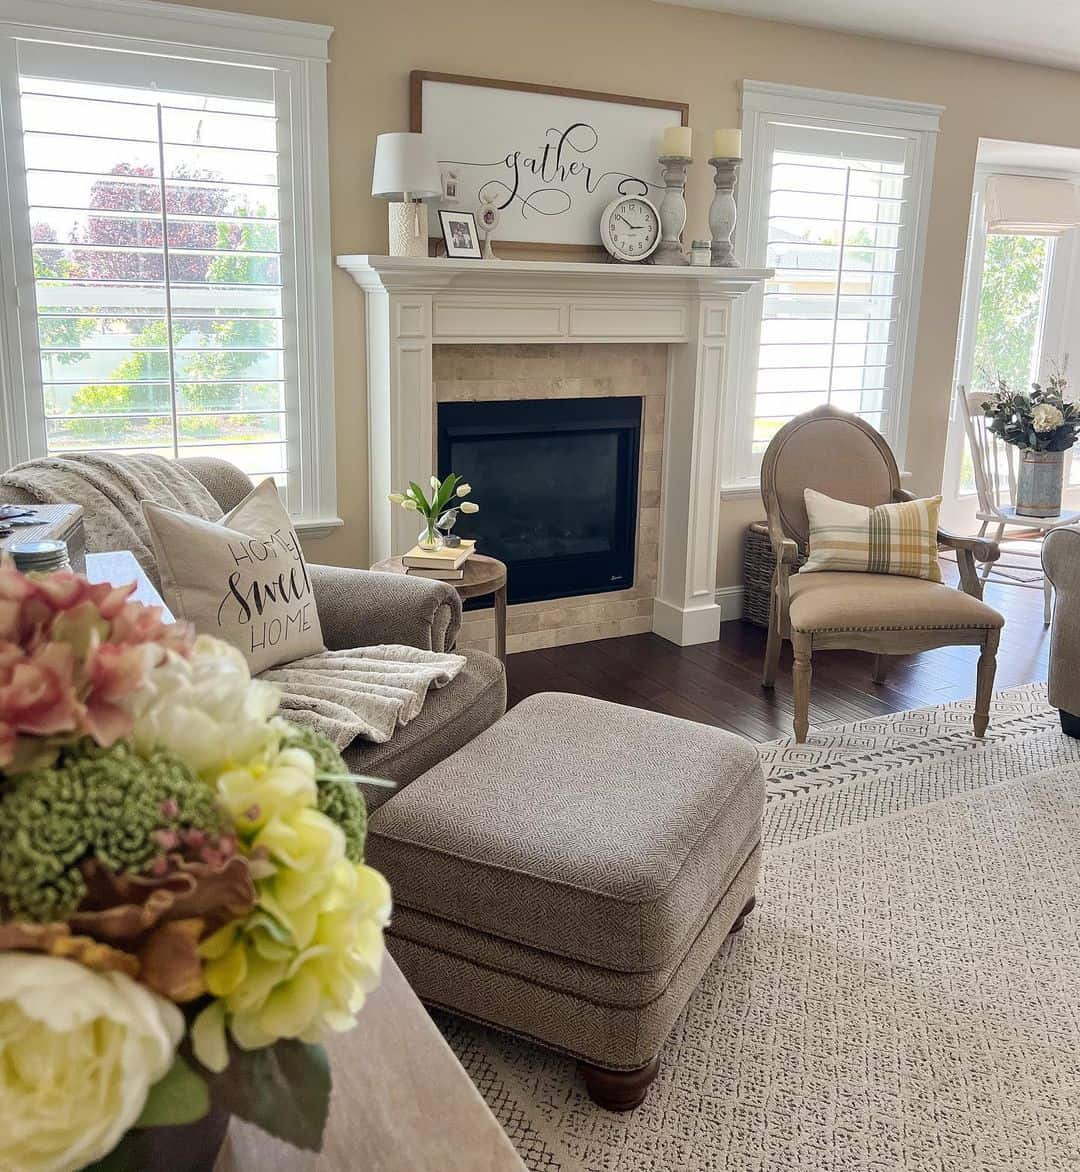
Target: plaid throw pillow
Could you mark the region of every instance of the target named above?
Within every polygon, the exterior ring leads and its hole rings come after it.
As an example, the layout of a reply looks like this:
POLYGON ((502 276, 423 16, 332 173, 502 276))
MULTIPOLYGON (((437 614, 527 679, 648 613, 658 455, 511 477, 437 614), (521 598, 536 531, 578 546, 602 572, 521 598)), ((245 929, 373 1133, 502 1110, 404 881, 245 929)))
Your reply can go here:
POLYGON ((828 571, 862 572, 914 577, 941 583, 942 577, 937 557, 938 515, 942 497, 936 497, 871 507, 839 501, 809 488, 803 491, 809 522, 809 552, 807 562, 799 572, 828 571))

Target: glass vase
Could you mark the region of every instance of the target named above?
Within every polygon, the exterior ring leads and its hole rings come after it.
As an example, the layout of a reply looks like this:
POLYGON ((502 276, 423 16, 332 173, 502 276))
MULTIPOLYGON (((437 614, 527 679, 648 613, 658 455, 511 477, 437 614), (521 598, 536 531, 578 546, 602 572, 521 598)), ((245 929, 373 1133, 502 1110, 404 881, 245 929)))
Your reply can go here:
POLYGON ((435 520, 431 519, 426 522, 417 539, 417 544, 419 548, 427 550, 436 550, 441 548, 443 543, 442 535, 435 525, 435 520))

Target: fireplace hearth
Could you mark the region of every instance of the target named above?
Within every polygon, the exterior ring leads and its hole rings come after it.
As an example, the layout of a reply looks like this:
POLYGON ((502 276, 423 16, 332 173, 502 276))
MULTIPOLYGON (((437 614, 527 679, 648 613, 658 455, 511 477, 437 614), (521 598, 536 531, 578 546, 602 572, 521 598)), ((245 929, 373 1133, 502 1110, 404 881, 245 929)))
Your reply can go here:
POLYGON ((482 550, 508 564, 508 602, 515 604, 628 589, 634 582, 642 403, 641 397, 455 402, 438 404, 438 468, 440 477, 454 471, 469 479, 482 512, 460 517, 454 532, 478 539, 482 550))

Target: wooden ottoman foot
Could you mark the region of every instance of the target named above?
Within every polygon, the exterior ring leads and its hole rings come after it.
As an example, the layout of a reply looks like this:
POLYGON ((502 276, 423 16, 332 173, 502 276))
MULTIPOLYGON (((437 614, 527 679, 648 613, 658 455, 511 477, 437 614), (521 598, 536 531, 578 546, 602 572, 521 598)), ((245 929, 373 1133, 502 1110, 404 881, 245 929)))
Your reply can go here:
POLYGON ((729 935, 733 935, 737 933, 742 929, 747 918, 754 908, 756 904, 756 897, 752 895, 741 911, 729 930, 729 935))
POLYGON ((597 1105, 610 1111, 623 1112, 633 1110, 643 1102, 649 1087, 655 1078, 659 1068, 659 1055, 642 1067, 628 1071, 618 1071, 581 1063, 581 1068, 588 1094, 597 1105))

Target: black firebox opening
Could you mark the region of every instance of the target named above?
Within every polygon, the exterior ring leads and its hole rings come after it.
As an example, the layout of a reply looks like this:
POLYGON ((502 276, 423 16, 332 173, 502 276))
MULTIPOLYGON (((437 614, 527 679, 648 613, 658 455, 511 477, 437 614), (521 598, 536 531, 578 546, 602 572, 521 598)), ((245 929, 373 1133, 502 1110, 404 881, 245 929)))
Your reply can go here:
POLYGON ((440 478, 454 471, 471 483, 480 513, 460 516, 453 532, 478 539, 478 549, 508 564, 508 602, 519 603, 625 589, 633 585, 642 399, 638 397, 443 403, 438 406, 438 465, 440 478))

